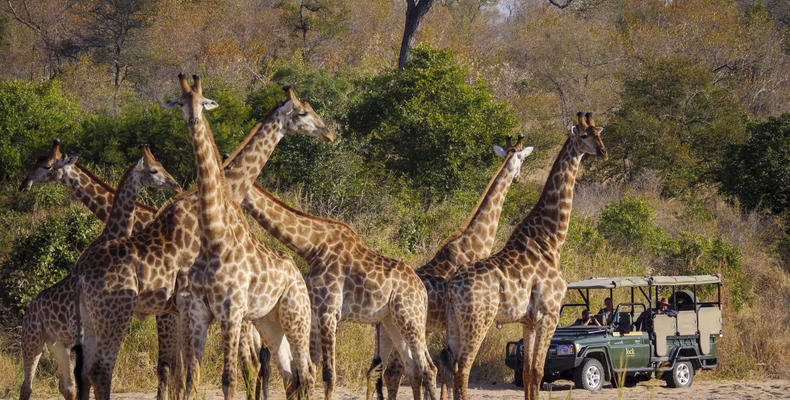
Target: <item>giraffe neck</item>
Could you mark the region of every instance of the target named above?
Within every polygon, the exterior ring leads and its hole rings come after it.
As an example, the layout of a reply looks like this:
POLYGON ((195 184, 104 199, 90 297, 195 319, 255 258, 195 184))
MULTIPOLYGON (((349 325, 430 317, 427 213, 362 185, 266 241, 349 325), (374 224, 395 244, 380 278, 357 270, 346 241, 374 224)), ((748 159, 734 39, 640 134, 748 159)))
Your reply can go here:
MULTIPOLYGON (((62 182, 73 190, 80 201, 95 215, 103 222, 107 223, 110 217, 115 195, 115 189, 111 186, 99 178, 78 162, 73 165, 64 167, 61 177, 62 182)), ((134 231, 139 230, 148 223, 153 220, 156 210, 142 203, 135 203, 134 231)))
POLYGON ((255 125, 242 143, 229 158, 228 165, 225 171, 225 178, 232 197, 236 202, 240 203, 267 162, 278 143, 285 135, 285 125, 276 108, 255 125))
POLYGON ((224 224, 224 207, 227 193, 224 184, 224 176, 220 163, 220 157, 211 132, 204 115, 201 115, 200 120, 193 124, 189 129, 197 171, 197 188, 199 209, 198 218, 202 247, 208 249, 220 249, 226 247, 223 240, 224 236, 223 232, 227 228, 224 224))
POLYGON ((457 268, 464 264, 489 256, 495 240, 499 220, 503 204, 508 190, 520 166, 518 163, 509 163, 514 154, 510 152, 504 159, 497 172, 492 178, 474 209, 462 227, 447 238, 435 256, 425 265, 420 270, 435 276, 448 276, 454 273, 457 268), (472 245, 458 245, 463 243, 472 245))
POLYGON ((544 251, 559 252, 567 236, 571 211, 575 181, 580 162, 584 154, 575 148, 569 138, 563 146, 554 163, 542 192, 537 202, 529 213, 516 228, 507 243, 505 249, 510 248, 524 242, 529 239, 534 240, 544 251))
POLYGON ((287 205, 260 186, 255 183, 242 204, 252 217, 273 236, 310 263, 324 251, 330 242, 330 236, 337 233, 338 228, 344 227, 353 232, 350 228, 339 222, 313 216, 293 208, 287 205))
POLYGON ((100 236, 101 241, 111 240, 130 236, 132 232, 136 199, 140 189, 141 185, 139 178, 133 171, 138 166, 135 164, 128 168, 119 182, 117 190, 115 194, 109 219, 106 223, 106 225, 100 236))

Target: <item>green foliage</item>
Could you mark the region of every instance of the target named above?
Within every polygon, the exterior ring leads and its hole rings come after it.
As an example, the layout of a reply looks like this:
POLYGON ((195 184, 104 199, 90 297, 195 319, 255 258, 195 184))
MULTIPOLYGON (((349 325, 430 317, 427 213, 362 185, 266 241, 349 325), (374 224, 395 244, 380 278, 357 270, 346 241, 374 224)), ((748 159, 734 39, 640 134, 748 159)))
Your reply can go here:
POLYGON ((725 152, 724 143, 740 143, 744 136, 744 113, 730 92, 715 84, 713 74, 708 68, 684 59, 666 59, 644 64, 642 68, 628 74, 625 79, 621 105, 606 127, 605 139, 612 161, 601 165, 612 175, 623 175, 627 178, 631 178, 646 168, 660 171, 664 180, 664 195, 674 195, 698 183, 715 181, 725 152))
POLYGON ((723 190, 738 197, 743 205, 750 209, 763 208, 779 214, 790 211, 790 113, 786 113, 779 117, 770 117, 767 121, 748 124, 749 138, 743 145, 730 146, 722 173, 723 190))
POLYGON ((673 249, 675 245, 674 241, 659 227, 654 224, 654 211, 645 200, 637 197, 627 197, 619 201, 606 206, 601 213, 597 229, 599 233, 614 245, 635 250, 644 249, 653 254, 657 255, 673 249))
POLYGON ((495 101, 481 79, 472 85, 466 83, 470 78, 467 70, 454 62, 452 50, 435 50, 425 46, 417 46, 412 51, 412 59, 403 69, 390 71, 374 78, 366 83, 367 89, 347 115, 346 125, 349 136, 366 143, 365 161, 382 163, 387 170, 399 178, 404 178, 413 187, 419 187, 428 198, 437 197, 464 185, 471 171, 489 164, 493 158, 490 145, 513 131, 515 120, 507 105, 495 101))
POLYGON ((707 238, 697 234, 686 232, 680 234, 678 256, 684 263, 682 274, 712 274, 721 273, 726 288, 729 292, 734 307, 738 310, 752 297, 752 279, 744 272, 743 258, 739 249, 731 245, 720 237, 713 239, 707 238))
POLYGON ((13 79, 0 79, 0 166, 0 180, 15 179, 26 173, 33 160, 47 152, 55 138, 60 138, 65 143, 74 143, 79 136, 80 128, 78 120, 81 114, 78 106, 71 97, 60 90, 60 83, 54 80, 41 83, 26 82, 13 79))
POLYGON ((16 320, 20 318, 27 303, 41 291, 63 278, 72 268, 80 253, 100 233, 100 226, 93 215, 78 209, 71 209, 66 212, 48 217, 38 225, 33 233, 17 237, 9 254, 0 267, 0 297, 6 317, 16 320))

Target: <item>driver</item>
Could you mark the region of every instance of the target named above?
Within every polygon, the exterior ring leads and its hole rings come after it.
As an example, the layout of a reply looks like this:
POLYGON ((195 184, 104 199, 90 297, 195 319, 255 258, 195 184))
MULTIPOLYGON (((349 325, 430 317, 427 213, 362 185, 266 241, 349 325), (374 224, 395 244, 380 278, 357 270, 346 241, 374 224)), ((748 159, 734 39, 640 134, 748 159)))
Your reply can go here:
POLYGON ((615 313, 613 307, 612 298, 608 297, 604 299, 604 307, 599 311, 597 315, 599 315, 606 326, 607 325, 612 324, 615 319, 615 313))

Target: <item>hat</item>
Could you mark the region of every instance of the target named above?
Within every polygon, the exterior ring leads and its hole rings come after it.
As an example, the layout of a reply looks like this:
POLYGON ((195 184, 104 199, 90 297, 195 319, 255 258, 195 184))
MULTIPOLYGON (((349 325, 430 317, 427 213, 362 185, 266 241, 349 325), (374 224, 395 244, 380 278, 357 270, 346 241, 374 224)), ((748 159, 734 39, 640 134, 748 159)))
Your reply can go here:
POLYGON ((665 305, 669 306, 669 304, 666 297, 661 297, 658 302, 659 305, 665 305))

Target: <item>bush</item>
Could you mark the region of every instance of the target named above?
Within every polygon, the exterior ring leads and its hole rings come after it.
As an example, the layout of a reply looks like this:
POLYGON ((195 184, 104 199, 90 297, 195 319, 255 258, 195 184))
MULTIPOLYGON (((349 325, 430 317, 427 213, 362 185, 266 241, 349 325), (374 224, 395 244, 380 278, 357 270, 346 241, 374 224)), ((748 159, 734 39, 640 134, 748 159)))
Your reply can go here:
POLYGON ((790 113, 786 113, 779 117, 770 117, 767 121, 748 124, 749 139, 742 145, 730 146, 722 173, 723 191, 736 196, 746 208, 764 208, 778 214, 790 211, 790 113))
POLYGON ((50 149, 53 139, 60 138, 67 144, 76 142, 81 132, 79 121, 81 113, 77 104, 71 97, 60 90, 60 83, 54 80, 41 83, 25 82, 14 79, 0 79, 0 166, 0 180, 15 179, 24 174, 36 158, 50 149))
POLYGON ((95 216, 78 209, 71 209, 63 213, 46 218, 31 234, 19 236, 14 242, 10 253, 0 267, 0 299, 6 317, 14 321, 19 321, 28 302, 42 290, 60 280, 71 270, 79 255, 100 232, 101 226, 95 216))
POLYGON ((385 73, 368 81, 359 101, 349 111, 345 120, 348 135, 366 144, 364 156, 367 162, 382 163, 384 167, 398 178, 403 178, 413 187, 421 189, 429 199, 443 195, 467 183, 466 179, 472 171, 488 165, 494 156, 489 146, 513 131, 515 120, 507 105, 495 101, 484 83, 479 79, 472 85, 465 83, 470 79, 468 71, 454 62, 452 50, 435 50, 425 46, 417 46, 412 51, 413 59, 402 69, 385 73))
POLYGON ((752 297, 752 283, 750 277, 744 272, 743 258, 739 249, 731 245, 720 237, 710 239, 694 233, 684 232, 680 234, 679 245, 679 251, 677 255, 684 263, 684 268, 680 273, 693 275, 700 274, 713 274, 720 273, 726 289, 729 291, 733 305, 737 311, 752 297))
POLYGON ((633 250, 644 249, 653 254, 658 255, 674 249, 676 245, 672 239, 662 229, 654 224, 654 211, 645 200, 637 197, 627 197, 619 201, 609 204, 602 210, 597 229, 599 233, 614 245, 628 248, 633 250))
POLYGON ((714 84, 713 73, 707 68, 684 59, 666 59, 647 64, 626 77, 620 107, 607 126, 605 140, 612 159, 620 161, 601 164, 610 174, 631 179, 645 169, 653 169, 661 171, 664 182, 663 193, 670 196, 677 194, 696 184, 717 181, 725 151, 724 143, 742 143, 744 136, 744 113, 729 91, 714 84))

